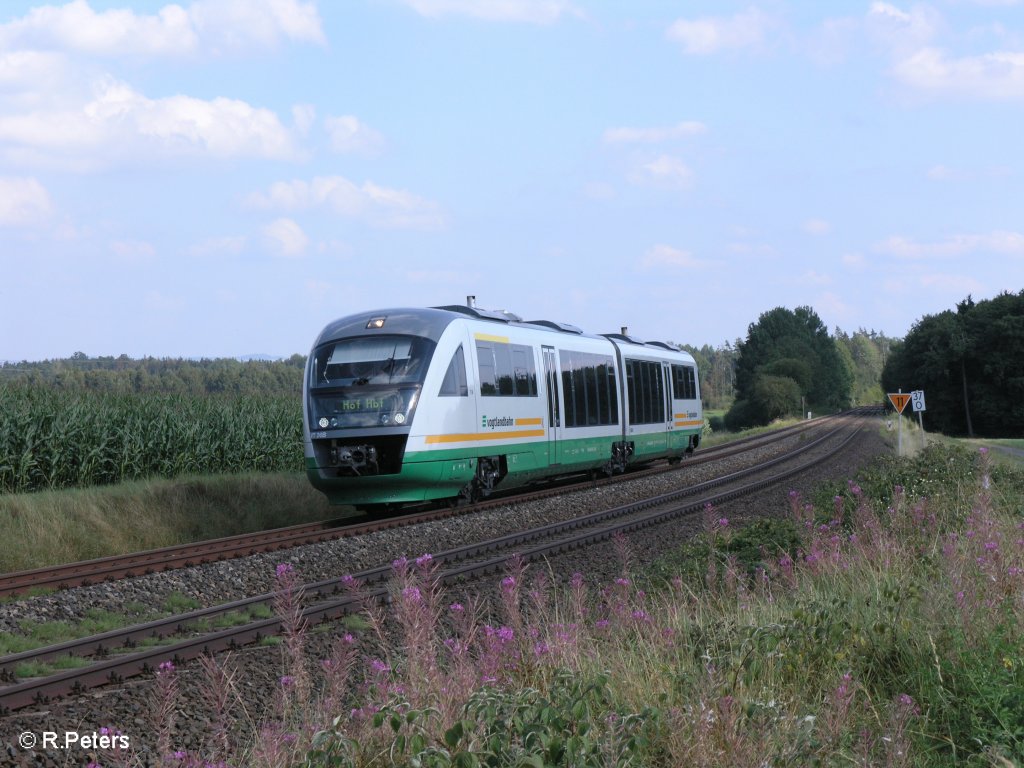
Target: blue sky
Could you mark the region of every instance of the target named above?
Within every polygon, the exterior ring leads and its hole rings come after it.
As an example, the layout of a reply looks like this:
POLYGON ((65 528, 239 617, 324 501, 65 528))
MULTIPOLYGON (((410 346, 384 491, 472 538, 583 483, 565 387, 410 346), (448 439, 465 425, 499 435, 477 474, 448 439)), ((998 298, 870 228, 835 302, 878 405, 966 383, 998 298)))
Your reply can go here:
POLYGON ((461 303, 472 293, 480 306, 575 324, 594 334, 627 327, 640 338, 715 345, 745 337, 749 325, 770 308, 811 305, 830 329, 872 329, 900 337, 921 317, 951 308, 970 293, 978 300, 1024 287, 1024 0, 933 0, 929 2, 585 2, 581 0, 198 0, 184 3, 77 1, 65 4, 3 3, 0 12, 0 360, 35 360, 72 354, 189 357, 306 353, 319 329, 335 317, 373 308, 461 303))

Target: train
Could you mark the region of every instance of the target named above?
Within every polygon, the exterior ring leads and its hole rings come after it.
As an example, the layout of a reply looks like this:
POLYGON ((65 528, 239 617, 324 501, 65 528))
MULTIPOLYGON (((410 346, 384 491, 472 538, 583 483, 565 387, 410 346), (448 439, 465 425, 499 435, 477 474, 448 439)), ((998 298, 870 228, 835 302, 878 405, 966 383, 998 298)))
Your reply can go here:
POLYGON ((666 342, 645 342, 630 336, 626 327, 619 333, 591 335, 572 325, 545 320, 525 321, 509 311, 480 309, 472 296, 462 305, 374 310, 350 315, 329 323, 315 340, 304 372, 303 397, 305 467, 309 481, 333 503, 363 510, 400 509, 414 504, 472 502, 496 493, 583 473, 611 475, 661 459, 675 464, 698 447, 704 425, 697 365, 691 355, 666 342))

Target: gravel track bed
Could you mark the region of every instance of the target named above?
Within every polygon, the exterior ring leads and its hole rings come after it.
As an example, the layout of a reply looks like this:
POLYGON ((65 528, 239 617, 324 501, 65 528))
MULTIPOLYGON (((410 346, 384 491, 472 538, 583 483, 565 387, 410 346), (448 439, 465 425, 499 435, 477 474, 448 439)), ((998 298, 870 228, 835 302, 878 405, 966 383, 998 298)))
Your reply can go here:
MULTIPOLYGON (((766 460, 814 437, 806 434, 705 465, 682 465, 678 471, 600 489, 589 489, 523 505, 513 505, 406 528, 300 547, 296 549, 60 592, 0 605, 0 628, 21 631, 16 622, 22 619, 74 621, 88 609, 98 607, 118 611, 131 600, 158 607, 171 592, 180 592, 208 605, 269 591, 276 564, 289 561, 306 581, 336 577, 380 564, 405 554, 412 557, 575 516, 696 483, 766 460)), ((21 731, 92 732, 106 726, 119 728, 144 755, 151 755, 153 732, 153 685, 150 679, 138 679, 121 686, 61 700, 40 712, 21 711, 0 720, 0 765, 33 766, 86 765, 85 751, 22 752, 16 745, 21 731)), ((876 431, 868 426, 841 455, 812 472, 718 508, 733 526, 758 516, 787 514, 787 492, 793 488, 805 494, 824 479, 849 477, 885 449, 876 431)), ((238 722, 257 721, 285 673, 280 646, 240 649, 229 656, 239 693, 249 712, 236 712, 238 722)), ((179 672, 183 709, 178 718, 173 742, 176 749, 200 750, 209 732, 206 690, 198 663, 189 663, 179 672)), ((606 584, 622 572, 619 556, 612 544, 600 544, 563 555, 548 563, 529 566, 549 570, 556 583, 580 571, 592 582, 606 584)), ((627 542, 637 569, 699 530, 702 522, 691 518, 673 521, 632 534, 627 542)), ((337 631, 312 631, 308 638, 310 665, 327 656, 337 631)), ((496 577, 460 585, 448 593, 451 600, 493 588, 496 577)))

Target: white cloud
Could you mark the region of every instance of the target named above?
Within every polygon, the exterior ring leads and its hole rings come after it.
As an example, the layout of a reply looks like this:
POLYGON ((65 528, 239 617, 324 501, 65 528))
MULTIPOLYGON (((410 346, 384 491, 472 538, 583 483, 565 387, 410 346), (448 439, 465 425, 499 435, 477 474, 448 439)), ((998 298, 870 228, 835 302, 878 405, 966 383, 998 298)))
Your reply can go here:
POLYGON ((678 158, 670 155, 661 155, 653 160, 639 165, 630 175, 630 181, 635 184, 668 189, 681 189, 688 188, 692 182, 693 174, 689 167, 678 158))
POLYGON ((303 136, 307 135, 315 119, 316 113, 316 109, 314 105, 308 104, 293 105, 291 110, 293 123, 296 131, 299 135, 303 136))
POLYGON ((128 240, 114 241, 110 245, 111 250, 119 261, 129 264, 142 264, 153 260, 156 255, 156 249, 151 243, 143 241, 128 240))
POLYGON ((693 256, 689 251, 682 250, 665 244, 657 244, 645 253, 640 262, 642 269, 647 270, 662 267, 685 269, 701 269, 713 266, 714 262, 698 259, 693 256))
POLYGON ((818 272, 814 270, 809 270, 802 275, 801 282, 816 285, 830 285, 835 282, 832 276, 818 272))
POLYGON ((53 212, 53 206, 48 191, 36 178, 0 177, 0 226, 32 226, 44 223, 50 218, 53 212))
POLYGON ((847 253, 842 256, 841 260, 844 265, 852 269, 859 271, 867 267, 867 261, 863 255, 859 253, 847 253))
POLYGON ((402 0, 410 7, 422 16, 436 17, 448 14, 463 15, 487 21, 512 22, 522 22, 538 24, 550 24, 556 22, 564 15, 582 16, 582 12, 567 0, 402 0))
POLYGON ((380 150, 384 144, 383 136, 355 117, 350 115, 325 118, 324 125, 330 137, 332 149, 337 152, 346 153, 356 152, 367 153, 374 153, 380 150))
POLYGON ((967 294, 979 294, 985 291, 984 285, 974 278, 969 276, 934 273, 920 276, 918 283, 923 287, 950 293, 960 296, 967 294))
POLYGON ((754 7, 731 17, 705 17, 697 19, 679 19, 670 26, 666 34, 669 39, 680 44, 686 53, 697 55, 706 55, 729 49, 740 49, 760 46, 769 30, 774 26, 774 21, 760 10, 754 7))
POLYGON ((925 44, 935 36, 942 25, 938 12, 924 4, 917 4, 909 11, 903 11, 889 3, 881 2, 873 2, 869 10, 866 19, 867 31, 877 40, 888 46, 895 51, 913 49, 925 44))
POLYGON ((704 124, 696 121, 685 121, 672 126, 665 127, 643 128, 621 127, 608 129, 604 132, 603 139, 605 143, 659 143, 665 141, 704 133, 707 129, 704 124))
POLYGON ((816 235, 823 235, 828 234, 831 230, 831 226, 829 222, 821 219, 807 219, 802 226, 803 230, 809 234, 816 235))
POLYGON ((296 258, 302 256, 306 251, 309 245, 309 238, 301 228, 294 220, 287 218, 278 218, 263 228, 263 232, 270 250, 276 254, 290 258, 296 258))
POLYGON ((926 175, 929 180, 939 182, 967 182, 990 179, 1005 178, 1012 175, 1012 170, 1007 166, 994 166, 986 168, 953 168, 940 164, 927 169, 926 175))
POLYGON ((960 256, 972 253, 997 253, 1024 257, 1024 234, 1007 231, 996 231, 988 234, 954 235, 942 241, 927 243, 923 243, 901 236, 893 236, 875 246, 876 251, 907 259, 922 259, 934 257, 947 258, 960 256))
POLYGON ((325 42, 316 5, 298 0, 200 0, 185 8, 176 4, 166 5, 151 15, 137 14, 131 9, 113 9, 97 12, 84 0, 74 0, 62 6, 43 6, 32 9, 27 15, 0 25, 0 46, 10 49, 60 50, 98 56, 183 56, 204 49, 217 53, 232 50, 273 47, 283 39, 319 43, 325 42))
POLYGON ((248 205, 258 208, 291 211, 325 207, 343 216, 365 220, 376 226, 418 229, 441 229, 446 221, 437 204, 405 191, 383 187, 368 181, 359 186, 340 176, 328 177, 316 177, 310 182, 299 180, 273 183, 266 192, 253 193, 247 200, 248 205))
POLYGON ((0 116, 0 143, 8 159, 26 164, 38 164, 84 170, 105 166, 118 157, 205 155, 217 157, 251 156, 276 159, 289 159, 298 156, 291 135, 273 112, 234 99, 220 98, 205 100, 180 95, 151 100, 125 84, 106 78, 96 84, 93 99, 75 104, 0 116))
POLYGON ((1024 99, 1024 52, 997 52, 953 59, 937 48, 924 48, 896 63, 892 70, 894 77, 905 85, 922 92, 937 95, 996 101, 1007 101, 1024 99))
POLYGON ((188 251, 191 255, 201 257, 209 257, 237 255, 241 253, 245 247, 247 240, 246 236, 226 236, 220 237, 208 238, 192 246, 188 251))

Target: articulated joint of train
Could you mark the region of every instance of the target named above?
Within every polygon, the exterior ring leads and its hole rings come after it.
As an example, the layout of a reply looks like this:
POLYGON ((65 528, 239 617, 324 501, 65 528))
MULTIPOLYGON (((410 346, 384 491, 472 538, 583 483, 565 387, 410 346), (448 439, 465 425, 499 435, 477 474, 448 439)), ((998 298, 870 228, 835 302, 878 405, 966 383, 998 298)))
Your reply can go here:
POLYGON ((609 476, 616 473, 624 473, 627 468, 629 459, 633 456, 635 447, 633 441, 617 441, 612 444, 611 451, 611 457, 602 470, 609 476))

